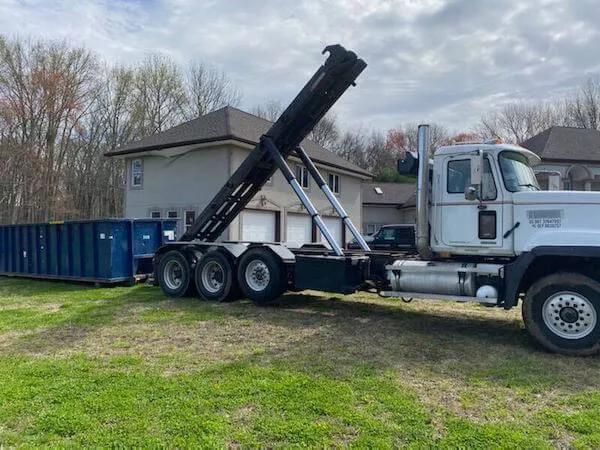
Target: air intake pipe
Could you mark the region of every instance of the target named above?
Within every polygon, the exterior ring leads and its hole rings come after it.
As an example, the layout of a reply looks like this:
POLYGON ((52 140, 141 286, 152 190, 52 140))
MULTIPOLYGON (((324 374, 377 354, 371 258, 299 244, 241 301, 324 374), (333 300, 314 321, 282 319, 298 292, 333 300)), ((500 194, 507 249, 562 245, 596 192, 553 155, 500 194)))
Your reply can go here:
POLYGON ((429 159, 428 155, 429 141, 429 125, 419 125, 418 130, 418 164, 417 187, 417 197, 416 201, 417 211, 416 244, 418 252, 421 257, 426 259, 431 257, 432 253, 429 244, 429 196, 430 190, 429 186, 430 182, 429 178, 429 159))

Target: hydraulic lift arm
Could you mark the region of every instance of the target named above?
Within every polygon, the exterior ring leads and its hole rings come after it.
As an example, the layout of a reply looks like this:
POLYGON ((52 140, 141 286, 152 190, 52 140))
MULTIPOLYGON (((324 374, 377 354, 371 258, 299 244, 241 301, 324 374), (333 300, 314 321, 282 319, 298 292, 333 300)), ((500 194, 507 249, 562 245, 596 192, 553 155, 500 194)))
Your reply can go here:
POLYGON ((325 48, 323 53, 328 52, 329 56, 326 60, 251 152, 181 238, 181 242, 197 239, 204 241, 216 240, 258 192, 279 167, 272 153, 277 150, 283 161, 299 148, 301 142, 347 89, 354 84, 355 80, 366 66, 365 62, 357 57, 355 53, 345 49, 340 45, 333 45, 325 48), (266 137, 272 145, 263 145, 266 137))

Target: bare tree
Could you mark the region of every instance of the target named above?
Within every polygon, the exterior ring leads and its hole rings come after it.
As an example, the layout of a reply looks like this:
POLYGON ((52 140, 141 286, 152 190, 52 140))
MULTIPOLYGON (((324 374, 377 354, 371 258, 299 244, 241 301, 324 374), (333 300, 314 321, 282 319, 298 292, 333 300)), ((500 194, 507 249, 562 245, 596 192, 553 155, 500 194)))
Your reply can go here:
POLYGON ((61 42, 35 42, 18 40, 9 40, 2 38, 0 42, 0 95, 6 107, 2 108, 3 122, 9 124, 11 130, 8 136, 4 136, 5 145, 22 155, 23 164, 18 169, 21 173, 13 195, 14 203, 9 205, 11 220, 46 220, 61 211, 57 206, 66 194, 60 182, 60 175, 65 166, 82 118, 87 114, 87 106, 95 85, 96 60, 92 54, 83 48, 71 48, 61 42))
POLYGON ((340 132, 336 117, 333 113, 329 113, 322 118, 313 129, 309 135, 309 138, 319 144, 324 148, 330 151, 334 149, 337 142, 340 137, 340 132))
POLYGON ((367 145, 367 139, 365 133, 360 129, 346 131, 341 135, 334 148, 334 152, 345 159, 361 167, 367 168, 367 164, 365 152, 367 145))
POLYGON ((585 83, 573 97, 566 100, 566 111, 568 121, 577 127, 593 129, 600 129, 600 77, 589 78, 585 83))
POLYGON ((281 102, 275 101, 270 101, 263 105, 258 105, 254 107, 251 111, 251 113, 257 116, 275 123, 284 110, 284 108, 281 102))
POLYGON ((556 125, 561 125, 565 123, 564 114, 559 103, 512 103, 505 106, 498 111, 493 112, 483 116, 480 122, 474 131, 477 134, 483 137, 491 137, 496 136, 501 137, 504 141, 519 144, 550 127, 556 125))
POLYGON ((85 218, 121 215, 122 207, 124 167, 122 160, 104 158, 104 153, 133 139, 136 131, 136 125, 130 116, 134 98, 134 74, 132 70, 124 67, 116 67, 105 71, 102 89, 99 89, 85 122, 85 132, 79 140, 79 150, 72 158, 71 170, 64 175, 72 196, 74 209, 73 216, 85 218))
MULTIPOLYGON (((395 158, 403 157, 405 151, 416 152, 418 145, 418 124, 414 123, 409 123, 400 126, 395 129, 388 130, 387 143, 387 150, 393 154, 395 158)), ((429 133, 430 139, 428 152, 432 155, 438 147, 442 146, 447 140, 449 136, 448 130, 442 125, 432 122, 429 126, 429 133)))
POLYGON ((170 58, 157 53, 146 58, 141 65, 135 69, 135 100, 133 110, 133 118, 140 126, 139 135, 151 135, 165 130, 185 120, 185 111, 187 107, 187 98, 182 69, 170 58))
POLYGON ((392 153, 388 151, 387 143, 385 135, 380 130, 373 130, 369 135, 366 143, 365 152, 365 164, 366 168, 371 170, 375 173, 386 167, 394 168, 396 159, 392 153))
POLYGON ((123 161, 104 158, 104 153, 122 144, 165 129, 181 122, 192 114, 199 114, 226 104, 238 104, 240 96, 222 73, 197 63, 186 74, 169 58, 159 55, 151 55, 140 65, 133 67, 102 67, 94 54, 84 48, 72 47, 63 42, 9 39, 0 35, 0 222, 36 221, 52 219, 104 217, 121 215, 125 171, 123 161))
POLYGON ((188 67, 185 78, 188 98, 188 105, 186 109, 186 119, 192 119, 198 117, 225 106, 232 106, 236 107, 240 104, 242 96, 240 91, 233 85, 225 73, 197 61, 191 63, 188 67))
MULTIPOLYGON (((341 133, 336 116, 332 113, 328 113, 320 120, 309 134, 308 138, 314 141, 327 150, 334 151, 338 142, 341 137, 341 133)), ((252 110, 252 114, 273 122, 279 118, 284 111, 284 108, 280 102, 276 101, 270 101, 263 105, 257 105, 252 110)))

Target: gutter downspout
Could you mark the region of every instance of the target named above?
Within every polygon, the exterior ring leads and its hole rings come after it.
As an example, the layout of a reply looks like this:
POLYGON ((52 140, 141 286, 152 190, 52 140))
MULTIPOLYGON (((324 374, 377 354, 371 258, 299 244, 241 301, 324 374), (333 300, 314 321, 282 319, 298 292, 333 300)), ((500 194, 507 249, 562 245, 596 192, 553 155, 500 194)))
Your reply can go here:
POLYGON ((431 258, 432 254, 429 244, 429 158, 428 154, 429 142, 429 125, 419 125, 418 130, 418 165, 417 188, 417 216, 416 239, 416 244, 419 255, 425 259, 431 258))

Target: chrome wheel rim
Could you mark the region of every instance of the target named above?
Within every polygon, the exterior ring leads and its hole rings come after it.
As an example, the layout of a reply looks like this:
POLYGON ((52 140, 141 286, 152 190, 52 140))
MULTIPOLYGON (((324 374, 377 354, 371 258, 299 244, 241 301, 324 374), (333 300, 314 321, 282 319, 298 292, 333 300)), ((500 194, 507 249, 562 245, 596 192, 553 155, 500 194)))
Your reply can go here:
POLYGON ((597 316, 595 307, 586 297, 581 294, 569 291, 563 291, 552 295, 545 302, 542 309, 543 320, 547 327, 555 334, 563 338, 571 340, 580 339, 590 334, 596 326, 597 320, 597 316))
POLYGON ((215 261, 209 261, 202 269, 201 276, 203 287, 209 292, 213 294, 217 293, 222 290, 225 283, 225 271, 222 265, 215 261))
POLYGON ((173 291, 177 290, 182 287, 183 281, 183 275, 184 269, 181 263, 177 260, 171 259, 165 264, 164 271, 164 281, 168 289, 173 291))
POLYGON ((251 261, 247 266, 245 272, 245 278, 246 282, 251 289, 257 292, 262 291, 267 287, 270 281, 270 272, 268 266, 261 260, 257 259, 251 261))

